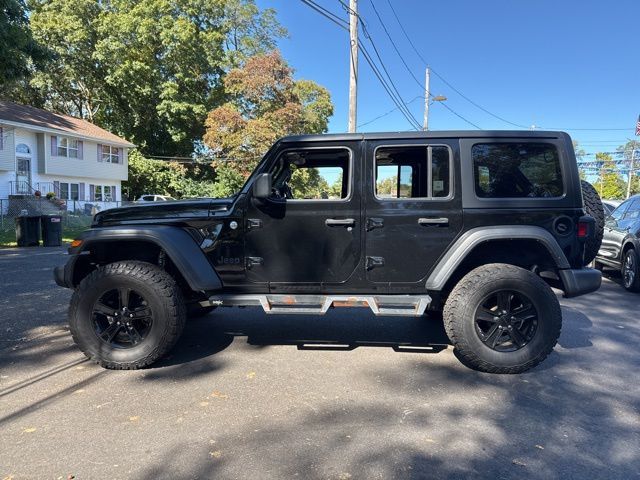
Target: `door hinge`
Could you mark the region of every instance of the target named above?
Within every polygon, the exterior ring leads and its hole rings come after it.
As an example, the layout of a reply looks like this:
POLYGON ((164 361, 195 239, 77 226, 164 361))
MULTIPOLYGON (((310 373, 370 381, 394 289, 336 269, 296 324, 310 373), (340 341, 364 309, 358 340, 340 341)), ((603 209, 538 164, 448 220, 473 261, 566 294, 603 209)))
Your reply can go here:
POLYGON ((372 218, 368 218, 366 222, 366 231, 370 231, 377 228, 383 228, 384 224, 384 222, 382 218, 378 218, 374 217, 372 218))
POLYGON ((262 257, 247 257, 246 260, 246 266, 249 270, 250 269, 254 266, 263 265, 264 261, 262 257))
POLYGON ((262 220, 258 219, 251 219, 251 218, 247 220, 247 229, 250 230, 261 228, 262 228, 262 220))
POLYGON ((374 268, 384 266, 385 262, 384 257, 368 256, 366 258, 366 270, 370 270, 374 268))

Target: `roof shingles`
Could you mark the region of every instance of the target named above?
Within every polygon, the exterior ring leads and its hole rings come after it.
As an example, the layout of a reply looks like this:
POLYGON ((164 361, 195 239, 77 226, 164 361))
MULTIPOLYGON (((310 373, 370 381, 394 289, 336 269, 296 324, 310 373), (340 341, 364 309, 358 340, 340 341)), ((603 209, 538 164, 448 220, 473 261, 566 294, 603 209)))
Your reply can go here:
POLYGON ((43 128, 56 130, 94 139, 108 143, 113 143, 130 147, 134 147, 135 145, 85 120, 66 115, 51 112, 30 106, 23 105, 13 102, 0 99, 0 122, 5 121, 28 125, 43 128))

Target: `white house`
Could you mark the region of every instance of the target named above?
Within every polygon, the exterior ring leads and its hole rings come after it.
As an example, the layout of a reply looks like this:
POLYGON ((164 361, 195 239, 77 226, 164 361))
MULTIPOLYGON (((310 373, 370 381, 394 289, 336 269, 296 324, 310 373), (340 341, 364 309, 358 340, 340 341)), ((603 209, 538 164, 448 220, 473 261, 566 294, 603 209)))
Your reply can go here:
POLYGON ((114 202, 122 200, 121 182, 128 179, 128 149, 135 145, 85 120, 7 101, 0 99, 0 199, 16 195, 33 195, 39 192, 43 196, 52 191, 58 198, 69 201, 87 202, 114 202))

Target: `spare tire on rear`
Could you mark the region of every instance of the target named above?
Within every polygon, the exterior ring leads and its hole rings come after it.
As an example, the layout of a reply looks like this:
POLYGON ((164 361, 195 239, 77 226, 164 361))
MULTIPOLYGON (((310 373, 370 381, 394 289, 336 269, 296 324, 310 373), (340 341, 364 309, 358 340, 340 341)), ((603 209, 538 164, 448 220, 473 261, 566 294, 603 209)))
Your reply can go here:
POLYGON ((595 258, 600 248, 603 237, 604 229, 604 209, 599 195, 594 187, 587 181, 581 179, 581 186, 585 210, 587 214, 594 218, 596 228, 595 235, 591 237, 586 241, 585 245, 584 264, 586 265, 592 262, 595 258))

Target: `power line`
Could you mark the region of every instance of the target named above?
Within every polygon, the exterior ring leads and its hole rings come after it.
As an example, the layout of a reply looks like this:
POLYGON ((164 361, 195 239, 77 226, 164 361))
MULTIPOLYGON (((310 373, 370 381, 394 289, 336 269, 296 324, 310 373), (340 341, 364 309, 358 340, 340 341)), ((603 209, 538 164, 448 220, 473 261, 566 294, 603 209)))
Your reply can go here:
POLYGON ((354 14, 359 18, 364 36, 368 39, 372 46, 375 54, 387 77, 390 85, 397 97, 404 106, 404 109, 409 116, 415 121, 411 122, 419 129, 420 125, 408 108, 406 103, 402 97, 391 76, 381 56, 373 38, 366 27, 366 23, 362 17, 356 12, 352 12, 350 7, 340 0, 339 1, 348 14, 354 14))
MULTIPOLYGON (((358 127, 362 127, 372 123, 384 117, 385 117, 398 110, 398 106, 366 122, 359 124, 358 127)), ((424 99, 424 97, 422 96, 417 96, 405 103, 408 105, 414 102, 419 99, 424 99)))
MULTIPOLYGON (((464 94, 450 83, 444 77, 431 67, 430 66, 432 72, 444 83, 464 99, 482 111, 499 120, 516 127, 527 129, 530 127, 519 124, 506 119, 490 111, 477 103, 464 94)), ((390 0, 386 0, 392 12, 395 19, 408 42, 416 54, 425 65, 428 64, 427 60, 423 57, 411 39, 399 18, 395 9, 390 0)), ((554 127, 545 127, 546 129, 553 130, 582 131, 632 131, 632 128, 576 128, 554 127)))
MULTIPOLYGON (((380 23, 389 40, 401 61, 415 82, 420 86, 421 90, 425 90, 425 86, 413 73, 404 59, 389 32, 386 27, 385 23, 383 22, 381 17, 373 2, 373 0, 369 0, 374 12, 380 23)), ((429 95, 432 94, 428 91, 429 95)))
MULTIPOLYGON (((377 9, 374 4, 373 0, 369 0, 375 14, 400 60, 411 76, 421 89, 426 91, 428 97, 433 97, 432 93, 426 89, 424 84, 416 77, 402 55, 400 51, 388 30, 377 9)), ((446 108, 452 113, 467 123, 478 129, 482 129, 478 125, 472 122, 447 105, 443 103, 443 106, 446 108)))
MULTIPOLYGON (((359 50, 362 52, 365 59, 389 96, 403 114, 412 127, 418 129, 419 123, 412 117, 410 112, 404 104, 401 97, 399 101, 394 95, 381 73, 373 61, 368 51, 364 45, 359 45, 359 50)), ((327 10, 322 7, 312 0, 302 0, 303 3, 312 8, 317 12, 337 25, 341 28, 348 31, 347 23, 343 21, 327 10)))

